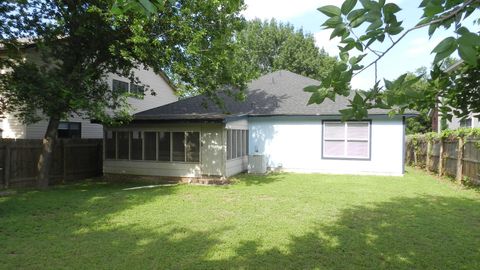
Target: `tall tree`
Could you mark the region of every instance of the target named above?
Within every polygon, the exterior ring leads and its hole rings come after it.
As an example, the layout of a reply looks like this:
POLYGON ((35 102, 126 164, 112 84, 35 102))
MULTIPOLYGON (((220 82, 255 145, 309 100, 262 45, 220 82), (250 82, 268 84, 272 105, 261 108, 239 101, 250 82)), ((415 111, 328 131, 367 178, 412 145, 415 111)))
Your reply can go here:
MULTIPOLYGON (((113 73, 130 78, 132 82, 140 83, 131 70, 146 65, 158 72, 164 72, 176 81, 181 81, 185 89, 204 93, 218 101, 215 94, 217 89, 227 85, 242 89, 250 78, 237 67, 232 57, 236 48, 233 42, 233 33, 242 29, 243 19, 239 13, 243 5, 242 0, 186 0, 157 2, 156 8, 147 15, 135 9, 118 9, 118 3, 111 0, 23 0, 0 2, 0 42, 3 52, 2 66, 10 71, 1 76, 0 94, 4 99, 7 111, 15 114, 26 123, 31 123, 47 117, 49 123, 43 142, 43 148, 38 165, 39 170, 38 187, 45 188, 48 184, 49 172, 53 149, 60 120, 74 114, 102 120, 106 123, 111 123, 116 119, 128 118, 127 107, 124 94, 113 92, 107 85, 104 79, 107 73, 113 73), (34 46, 34 49, 18 49, 25 45, 34 46), (115 111, 113 118, 107 111, 115 111)), ((119 2, 128 5, 128 0, 119 2)))
POLYGON ((271 21, 261 21, 257 19, 247 23, 245 28, 237 34, 236 40, 240 48, 235 59, 244 66, 251 73, 257 76, 262 75, 277 70, 284 69, 317 79, 323 79, 329 73, 336 62, 335 58, 330 56, 322 49, 316 48, 313 35, 304 33, 301 29, 297 30, 290 24, 279 23, 272 19, 271 21))
POLYGON ((442 110, 447 112, 449 105, 460 107, 464 115, 468 110, 480 113, 480 108, 474 99, 456 99, 461 104, 445 104, 446 101, 455 100, 450 97, 465 95, 469 90, 454 83, 460 76, 454 78, 441 69, 442 62, 456 51, 465 64, 465 70, 477 70, 478 66, 480 39, 479 33, 471 30, 471 25, 465 23, 465 19, 474 14, 478 16, 477 10, 480 6, 480 0, 421 0, 419 7, 424 13, 416 25, 407 29, 403 26, 403 21, 397 18, 397 14, 401 9, 398 5, 381 0, 376 1, 370 0, 345 0, 340 7, 331 5, 320 7, 319 11, 329 17, 323 24, 324 28, 332 29, 331 38, 340 37, 341 43, 339 56, 341 61, 320 85, 306 88, 305 90, 312 93, 310 103, 321 103, 327 98, 334 99, 337 94, 346 96, 350 93, 345 89, 353 77, 369 68, 375 68, 375 82, 370 91, 358 92, 351 102, 351 107, 342 111, 344 118, 364 118, 370 108, 392 108, 392 113, 400 113, 422 98, 407 89, 421 78, 409 78, 404 74, 394 81, 384 80, 383 86, 377 78, 376 73, 381 60, 410 33, 422 28, 428 28, 428 33, 430 37, 436 32, 451 28, 455 33, 441 41, 431 52, 435 54, 434 67, 430 69, 431 77, 439 83, 436 97, 444 101, 442 105, 442 110), (394 98, 388 98, 383 90, 397 89, 403 87, 405 96, 398 96, 394 98), (373 55, 373 60, 365 63, 365 55, 373 55), (353 56, 352 51, 360 52, 353 56), (387 46, 377 46, 381 43, 387 46))

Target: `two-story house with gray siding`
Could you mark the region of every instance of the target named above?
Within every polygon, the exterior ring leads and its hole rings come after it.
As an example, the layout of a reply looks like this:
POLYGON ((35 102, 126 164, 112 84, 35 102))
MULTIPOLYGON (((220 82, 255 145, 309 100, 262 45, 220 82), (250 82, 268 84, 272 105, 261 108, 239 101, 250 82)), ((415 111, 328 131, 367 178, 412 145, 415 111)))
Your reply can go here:
MULTIPOLYGON (((145 91, 143 98, 137 98, 129 97, 128 101, 132 108, 132 114, 136 113, 170 103, 179 100, 175 94, 175 90, 165 75, 155 73, 151 68, 136 69, 134 72, 139 79, 141 83, 147 85, 154 90, 155 95, 151 95, 151 91, 145 91)), ((40 139, 44 137, 48 122, 45 120, 29 125, 24 124, 12 114, 7 114, 0 120, 1 138, 28 139, 40 139)), ((93 123, 88 119, 77 116, 65 119, 60 123, 58 133, 60 138, 103 138, 103 127, 99 124, 93 123)), ((143 87, 130 83, 129 79, 120 77, 115 74, 107 74, 107 79, 109 86, 120 91, 138 92, 143 91, 143 87)))

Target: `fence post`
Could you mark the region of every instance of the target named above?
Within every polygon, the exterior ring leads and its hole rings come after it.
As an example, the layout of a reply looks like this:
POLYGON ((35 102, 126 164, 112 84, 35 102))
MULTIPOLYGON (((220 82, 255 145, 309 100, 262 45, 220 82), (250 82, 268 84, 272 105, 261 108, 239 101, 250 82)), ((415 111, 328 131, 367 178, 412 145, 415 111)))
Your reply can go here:
POLYGON ((426 171, 429 172, 430 172, 431 155, 432 149, 432 142, 431 140, 427 140, 427 144, 426 157, 426 171))
POLYGON ((10 174, 10 165, 11 153, 10 155, 11 148, 9 144, 8 143, 5 147, 4 172, 4 188, 7 189, 9 188, 10 174))
POLYGON ((444 139, 442 138, 441 137, 439 141, 440 145, 439 157, 438 166, 438 176, 443 176, 444 166, 444 139))
POLYGON ((418 142, 417 141, 417 144, 414 144, 413 148, 414 162, 414 166, 417 167, 418 165, 417 154, 418 144, 417 146, 418 142))
POLYGON ((456 178, 455 178, 457 183, 461 184, 463 179, 463 167, 464 147, 464 139, 463 137, 459 137, 458 139, 457 152, 457 159, 456 174, 456 178))
POLYGON ((62 183, 64 184, 66 183, 67 171, 67 150, 66 141, 64 138, 62 141, 62 152, 63 170, 63 176, 62 183))

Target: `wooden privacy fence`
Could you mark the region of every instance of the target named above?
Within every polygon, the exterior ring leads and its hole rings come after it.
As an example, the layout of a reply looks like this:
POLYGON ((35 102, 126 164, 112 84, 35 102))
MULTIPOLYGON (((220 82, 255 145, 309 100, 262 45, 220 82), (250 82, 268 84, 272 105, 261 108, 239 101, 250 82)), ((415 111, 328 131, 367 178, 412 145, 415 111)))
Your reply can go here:
MULTIPOLYGON (((89 177, 94 177, 102 174, 103 151, 101 139, 61 139, 56 142, 53 154, 52 166, 50 172, 50 184, 56 184, 79 180, 89 177)), ((19 187, 28 187, 35 186, 37 175, 37 164, 42 147, 42 140, 24 140, 0 139, 0 188, 19 187)))
POLYGON ((418 138, 415 140, 407 138, 407 144, 406 163, 415 166, 421 167, 431 172, 435 172, 440 176, 446 175, 453 177, 459 182, 466 180, 471 183, 476 185, 480 185, 480 139, 466 138, 452 139, 428 140, 425 138, 418 138))

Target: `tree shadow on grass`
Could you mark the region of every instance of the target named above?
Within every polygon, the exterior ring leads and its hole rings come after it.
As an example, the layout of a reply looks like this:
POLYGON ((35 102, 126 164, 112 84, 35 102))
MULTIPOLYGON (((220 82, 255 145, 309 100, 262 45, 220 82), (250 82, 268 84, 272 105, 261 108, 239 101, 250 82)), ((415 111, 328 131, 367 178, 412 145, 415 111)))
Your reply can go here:
POLYGON ((235 176, 233 180, 234 183, 242 183, 248 186, 259 185, 264 185, 284 180, 285 176, 286 175, 282 173, 278 173, 256 174, 251 174, 246 173, 235 176))
POLYGON ((273 242, 267 234, 246 242, 236 238, 235 227, 198 228, 175 219, 169 220, 158 219, 158 228, 144 225, 140 219, 127 225, 103 226, 110 222, 110 216, 119 211, 148 202, 156 197, 175 193, 176 187, 167 187, 152 191, 139 190, 125 192, 110 186, 87 185, 71 190, 74 194, 65 195, 61 192, 53 193, 47 198, 41 193, 22 196, 0 204, 0 217, 8 219, 7 223, 0 221, 0 268, 51 268, 176 269, 379 269, 480 269, 480 201, 475 199, 439 196, 400 197, 390 201, 357 206, 344 209, 334 221, 327 223, 318 219, 308 232, 290 236, 290 242, 285 246, 265 247, 265 242, 273 242), (15 233, 21 230, 23 234, 16 239, 15 233), (56 229, 57 234, 44 234, 56 229), (224 237, 233 230, 232 238, 224 237), (41 197, 43 204, 35 206, 41 197), (50 220, 58 218, 58 223, 50 220))
POLYGON ((262 242, 245 242, 236 250, 237 256, 229 261, 217 262, 216 267, 221 268, 226 265, 231 265, 235 268, 302 269, 420 269, 480 269, 480 201, 476 200, 434 196, 425 196, 420 198, 398 198, 392 201, 366 206, 358 206, 344 211, 336 222, 330 225, 318 224, 309 232, 300 236, 292 236, 286 252, 276 248, 265 250, 260 249, 262 242))

